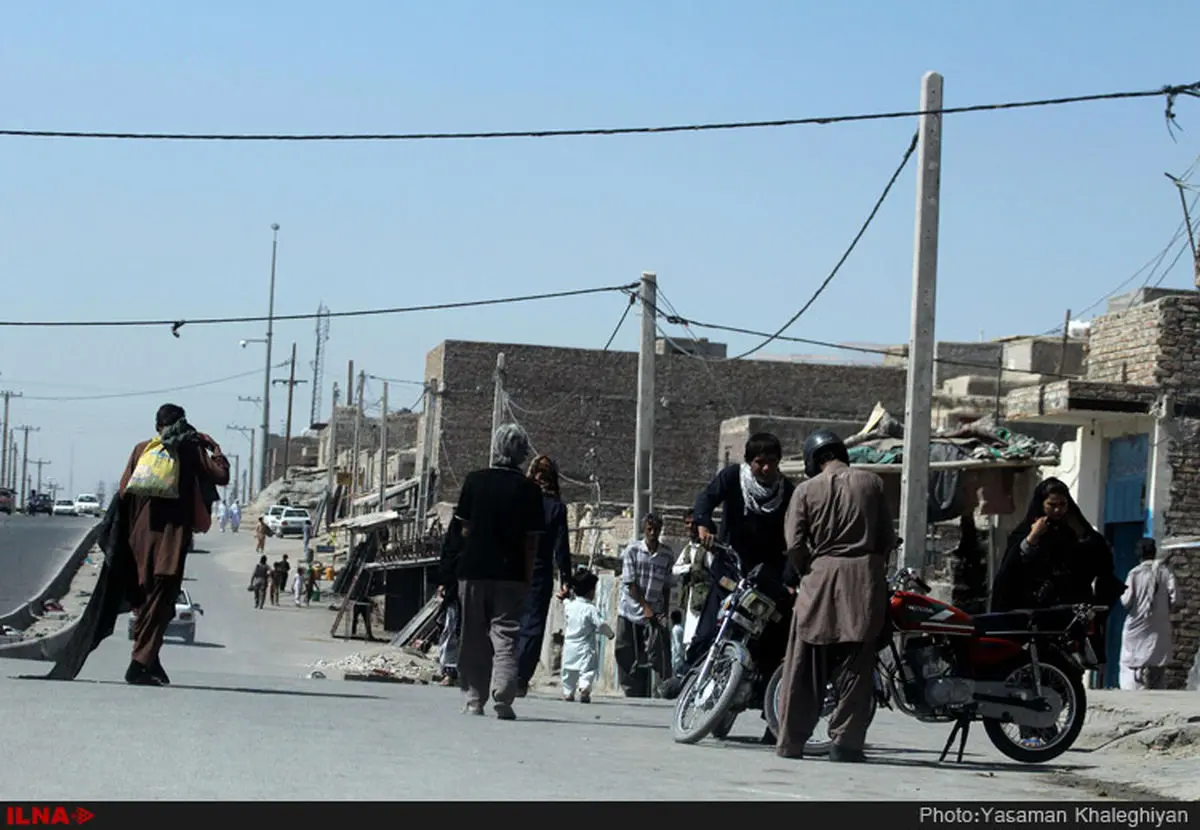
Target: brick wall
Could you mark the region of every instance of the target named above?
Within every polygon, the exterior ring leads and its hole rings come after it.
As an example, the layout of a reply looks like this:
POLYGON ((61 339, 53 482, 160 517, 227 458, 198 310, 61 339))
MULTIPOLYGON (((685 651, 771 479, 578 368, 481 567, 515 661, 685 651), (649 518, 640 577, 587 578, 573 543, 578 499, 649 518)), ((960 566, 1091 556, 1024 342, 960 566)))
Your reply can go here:
MULTIPOLYGON (((501 350, 506 356, 506 387, 520 421, 529 431, 536 449, 557 459, 564 476, 585 483, 593 472, 599 480, 603 500, 631 501, 636 410, 636 353, 455 341, 446 341, 427 354, 426 381, 437 379, 443 384, 435 426, 435 458, 439 473, 438 500, 454 500, 464 474, 487 462, 496 356, 501 350)), ((905 376, 904 368, 753 361, 705 362, 686 356, 659 356, 656 365, 655 495, 658 503, 688 504, 714 473, 721 420, 748 412, 771 416, 826 418, 862 423, 878 401, 893 411, 903 412, 905 376)), ((566 500, 591 500, 589 488, 563 482, 566 500)))
POLYGON ((1136 307, 1119 313, 1101 316, 1093 322, 1088 342, 1087 379, 1091 381, 1155 385, 1159 351, 1160 325, 1160 305, 1155 303, 1136 307))

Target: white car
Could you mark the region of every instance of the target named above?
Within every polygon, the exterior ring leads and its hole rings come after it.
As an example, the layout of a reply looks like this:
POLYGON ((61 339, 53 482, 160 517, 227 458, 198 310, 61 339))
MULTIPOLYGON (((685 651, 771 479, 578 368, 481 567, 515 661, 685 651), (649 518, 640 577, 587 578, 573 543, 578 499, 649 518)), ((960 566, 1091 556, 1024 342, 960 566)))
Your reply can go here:
POLYGON ((81 494, 76 497, 74 504, 76 515, 86 515, 99 517, 103 514, 102 506, 98 497, 92 494, 81 494))
POLYGON ((311 530, 312 520, 307 510, 300 508, 289 508, 285 509, 277 521, 277 525, 274 529, 275 535, 282 537, 293 534, 303 536, 304 527, 308 526, 311 530))
POLYGON ((274 533, 278 534, 279 528, 279 523, 284 513, 288 508, 284 505, 272 505, 263 516, 263 520, 267 527, 274 533))
MULTIPOLYGON (((205 614, 202 607, 193 601, 186 590, 181 589, 177 598, 175 608, 175 615, 169 624, 166 635, 180 638, 189 645, 195 642, 196 628, 196 616, 205 614)), ((134 640, 134 623, 136 616, 136 611, 130 614, 128 626, 128 636, 130 640, 134 640)))
POLYGON ((77 515, 76 505, 75 501, 68 499, 58 499, 53 503, 52 510, 52 514, 57 516, 60 515, 72 516, 77 515))

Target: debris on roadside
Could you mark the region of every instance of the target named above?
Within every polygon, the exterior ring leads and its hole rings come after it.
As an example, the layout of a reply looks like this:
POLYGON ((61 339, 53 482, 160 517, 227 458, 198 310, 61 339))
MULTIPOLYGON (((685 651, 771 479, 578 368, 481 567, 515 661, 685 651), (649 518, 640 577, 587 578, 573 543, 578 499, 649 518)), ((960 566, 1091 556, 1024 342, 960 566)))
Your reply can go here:
POLYGON ((378 651, 353 654, 335 661, 319 661, 310 667, 316 669, 313 674, 325 675, 321 670, 341 671, 345 680, 362 680, 427 685, 435 681, 439 674, 437 664, 410 650, 386 648, 378 651))

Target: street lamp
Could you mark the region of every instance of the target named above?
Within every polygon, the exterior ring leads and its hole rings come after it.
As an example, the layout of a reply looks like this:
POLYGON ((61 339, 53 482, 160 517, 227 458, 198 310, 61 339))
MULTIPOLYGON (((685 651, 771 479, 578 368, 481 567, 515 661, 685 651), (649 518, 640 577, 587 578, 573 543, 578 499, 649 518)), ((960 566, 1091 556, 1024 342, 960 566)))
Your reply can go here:
POLYGON ((272 363, 271 365, 277 252, 278 232, 280 228, 279 223, 273 223, 271 227, 272 231, 272 249, 270 275, 270 286, 267 330, 265 339, 266 353, 264 380, 262 434, 262 450, 259 460, 260 492, 268 486, 269 427, 271 381, 272 363))

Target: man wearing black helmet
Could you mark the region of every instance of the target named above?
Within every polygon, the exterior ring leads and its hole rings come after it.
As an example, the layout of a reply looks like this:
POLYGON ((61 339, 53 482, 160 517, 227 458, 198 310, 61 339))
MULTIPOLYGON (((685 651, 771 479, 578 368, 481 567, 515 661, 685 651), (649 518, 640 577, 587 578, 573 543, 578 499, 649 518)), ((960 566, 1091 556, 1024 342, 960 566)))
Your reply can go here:
POLYGON ((835 682, 840 697, 828 725, 833 744, 829 760, 847 762, 862 761, 866 734, 871 721, 875 643, 882 630, 887 600, 886 561, 896 539, 882 480, 876 474, 850 467, 846 445, 833 433, 822 429, 809 436, 804 445, 806 480, 796 488, 787 511, 785 525, 789 559, 802 576, 796 599, 781 684, 777 755, 799 759, 821 715, 829 682, 835 682))

